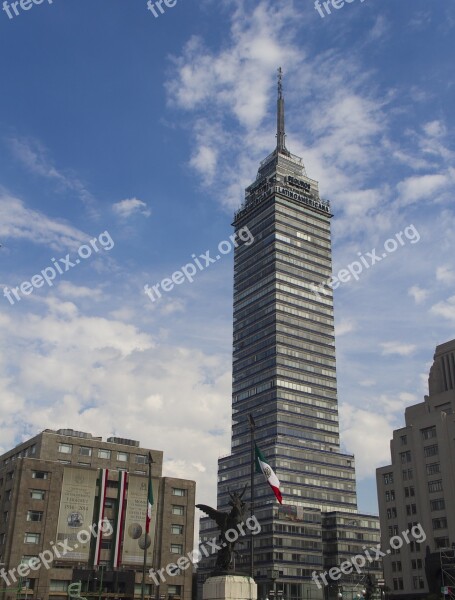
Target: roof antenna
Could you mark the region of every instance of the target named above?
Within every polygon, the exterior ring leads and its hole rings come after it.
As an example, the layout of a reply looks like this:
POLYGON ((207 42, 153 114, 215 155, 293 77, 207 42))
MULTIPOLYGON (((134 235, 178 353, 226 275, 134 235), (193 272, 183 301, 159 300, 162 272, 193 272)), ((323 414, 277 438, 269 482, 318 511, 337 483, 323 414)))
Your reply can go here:
POLYGON ((282 82, 282 70, 280 66, 278 69, 278 87, 277 110, 277 151, 285 154, 289 155, 289 151, 286 149, 285 142, 285 119, 284 102, 282 82))

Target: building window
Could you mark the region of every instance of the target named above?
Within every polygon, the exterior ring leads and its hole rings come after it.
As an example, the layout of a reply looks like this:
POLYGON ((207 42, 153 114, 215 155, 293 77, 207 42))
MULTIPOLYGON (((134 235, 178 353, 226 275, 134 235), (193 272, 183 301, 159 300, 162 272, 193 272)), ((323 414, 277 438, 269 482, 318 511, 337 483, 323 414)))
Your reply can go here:
POLYGON ((413 589, 422 589, 424 588, 424 584, 423 577, 421 576, 413 576, 413 589))
POLYGON ((393 589, 396 590, 403 590, 403 579, 401 578, 394 578, 393 581, 393 589))
POLYGON ((49 591, 57 592, 55 591, 63 592, 67 592, 69 583, 71 583, 69 581, 61 580, 53 580, 51 579, 49 583, 49 591))
POLYGON ((36 544, 39 543, 40 539, 40 533, 36 533, 26 532, 24 536, 24 543, 36 544))
MULTIPOLYGON (((148 596, 150 597, 154 596, 154 589, 152 585, 153 584, 144 584, 144 596, 148 596)), ((135 584, 134 587, 134 597, 140 597, 142 593, 142 584, 135 584)))
POLYGON ((102 448, 98 448, 98 458, 107 458, 107 459, 111 458, 111 451, 109 450, 105 450, 102 448))
POLYGON ((397 511, 395 507, 393 507, 387 509, 387 518, 396 518, 397 516, 397 511))
POLYGON ((426 474, 429 476, 437 474, 441 473, 440 472, 440 463, 431 463, 427 465, 426 466, 426 474))
POLYGON ((101 544, 101 549, 111 549, 112 545, 112 540, 102 539, 101 544))
POLYGON ((148 473, 144 470, 134 470, 133 473, 136 474, 142 475, 146 475, 148 473))
POLYGON ((391 472, 383 474, 383 479, 385 485, 393 483, 393 472, 391 472))
POLYGON ((445 517, 440 517, 442 518, 433 519, 432 521, 433 529, 440 529, 447 528, 447 518, 445 517))
POLYGON ((181 544, 171 544, 170 548, 170 552, 174 554, 178 554, 182 555, 183 553, 183 545, 181 544))
POLYGON ((127 452, 117 452, 117 460, 123 462, 127 462, 129 457, 127 452))
POLYGON ((173 524, 171 526, 171 533, 176 535, 180 535, 183 534, 183 525, 173 524))
POLYGON ((404 435, 400 436, 400 439, 401 445, 407 445, 407 435, 404 435))
POLYGON ((41 559, 36 555, 23 555, 21 559, 20 564, 25 564, 29 565, 32 560, 34 560, 35 561, 35 565, 40 562, 41 559))
POLYGON ((43 517, 43 511, 36 511, 30 510, 27 512, 27 516, 26 520, 28 521, 41 522, 43 517))
POLYGON ((442 499, 431 500, 430 502, 430 506, 432 511, 443 510, 445 509, 445 503, 444 499, 440 498, 442 499))
POLYGON ((411 462, 411 451, 401 452, 400 455, 401 463, 403 464, 411 462))
POLYGON ((417 570, 422 569, 422 559, 412 559, 411 561, 411 565, 413 570, 417 570))
POLYGON ((73 450, 73 445, 71 444, 59 444, 58 447, 58 451, 61 452, 63 453, 61 454, 71 454, 73 450))
POLYGON ((184 506, 178 505, 173 505, 172 508, 172 514, 175 515, 183 516, 184 514, 184 506))
POLYGON ((442 491, 443 490, 442 481, 443 480, 435 480, 437 481, 428 482, 428 489, 431 494, 431 492, 435 492, 442 491))
POLYGON ((450 545, 448 537, 441 537, 437 538, 435 537, 434 539, 436 548, 449 548, 450 545))
POLYGON ((181 586, 179 585, 168 585, 167 587, 167 591, 169 596, 180 596, 181 594, 181 586))
POLYGON ((32 499, 39 500, 44 500, 45 498, 45 491, 43 490, 37 490, 34 489, 30 490, 30 496, 32 499))
POLYGON ((433 426, 421 430, 422 438, 424 440, 433 439, 431 438, 436 438, 436 428, 437 427, 433 426))
POLYGON ((148 464, 148 457, 145 455, 136 455, 136 463, 139 464, 148 464))
POLYGON ((83 456, 89 456, 89 458, 92 454, 92 448, 88 447, 80 447, 79 454, 83 456))
POLYGON ((177 488, 173 488, 172 491, 172 495, 176 496, 180 496, 181 497, 185 496, 186 491, 185 489, 177 488))
POLYGON ((438 444, 434 444, 429 446, 424 447, 424 455, 426 458, 438 455, 438 444))
POLYGON ((385 494, 385 501, 388 502, 393 502, 395 499, 395 490, 387 490, 387 491, 385 494))
POLYGON ((71 464, 71 461, 69 460, 59 460, 58 462, 62 464, 71 464))
POLYGON ((398 525, 394 525, 388 527, 389 536, 390 538, 396 535, 398 535, 398 525))
POLYGON ((48 472, 40 471, 32 471, 32 478, 41 479, 48 479, 48 472))
POLYGON ((8 517, 9 515, 8 511, 4 511, 3 515, 3 519, 5 523, 8 521, 8 517))

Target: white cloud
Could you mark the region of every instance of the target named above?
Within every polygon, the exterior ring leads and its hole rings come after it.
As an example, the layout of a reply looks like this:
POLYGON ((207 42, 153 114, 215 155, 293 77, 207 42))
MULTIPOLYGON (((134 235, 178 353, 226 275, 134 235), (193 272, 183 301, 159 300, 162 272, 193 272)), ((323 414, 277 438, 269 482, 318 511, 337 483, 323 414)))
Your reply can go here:
POLYGON ((399 183, 397 188, 402 206, 413 204, 419 200, 426 199, 430 201, 434 201, 438 194, 448 189, 450 185, 453 185, 453 176, 454 172, 451 170, 444 174, 431 174, 419 176, 413 176, 406 179, 399 183))
POLYGON ((138 213, 148 218, 151 214, 151 211, 148 207, 146 203, 136 198, 129 198, 117 202, 113 204, 112 208, 115 214, 116 214, 122 218, 127 218, 134 214, 138 213))
POLYGON ((420 304, 424 302, 429 295, 430 291, 419 287, 418 285, 413 285, 408 291, 408 295, 410 295, 414 300, 416 304, 420 304))
POLYGON ((229 358, 207 355, 193 347, 175 346, 155 338, 135 326, 123 323, 115 319, 83 314, 74 303, 64 300, 59 293, 79 299, 89 299, 90 290, 81 286, 60 286, 37 308, 44 308, 45 314, 14 312, 0 316, 0 338, 9 351, 0 358, 0 395, 2 399, 2 413, 0 417, 0 435, 2 449, 45 428, 71 427, 105 437, 115 432, 122 437, 138 439, 143 446, 164 450, 166 475, 198 479, 198 493, 208 502, 215 502, 217 457, 228 452, 231 420, 230 410, 231 375, 229 358))
POLYGON ((58 289, 59 293, 66 298, 78 299, 85 298, 89 298, 95 300, 101 299, 102 295, 102 290, 98 288, 90 288, 86 286, 77 286, 70 282, 66 281, 63 281, 59 283, 58 289))
POLYGON ((92 195, 78 178, 71 174, 65 173, 59 170, 54 166, 52 161, 48 156, 48 152, 38 140, 14 137, 9 140, 13 154, 30 172, 55 182, 60 188, 72 191, 78 196, 83 203, 93 211, 94 199, 92 195))
POLYGON ((430 312, 436 316, 440 316, 451 321, 455 322, 455 295, 449 298, 445 301, 441 301, 431 307, 430 312))
POLYGON ((398 428, 398 424, 403 418, 406 407, 420 402, 416 395, 401 391, 396 397, 389 397, 381 394, 378 399, 374 401, 375 406, 379 406, 381 410, 380 414, 368 405, 362 408, 346 403, 340 404, 340 434, 344 445, 349 451, 354 453, 356 461, 356 476, 361 479, 375 476, 375 469, 384 464, 390 463, 390 441, 393 435, 393 430, 398 428))
POLYGON ((436 280, 448 285, 452 285, 455 281, 455 269, 447 265, 437 267, 436 273, 436 280))
POLYGON ((375 477, 375 468, 390 461, 390 440, 392 436, 393 426, 389 417, 356 407, 343 402, 339 408, 340 418, 340 433, 344 446, 355 455, 356 471, 357 478, 375 477))
POLYGON ((13 239, 26 240, 33 243, 45 245, 55 250, 66 250, 75 248, 89 239, 88 235, 61 220, 52 219, 40 212, 26 207, 23 201, 4 192, 0 192, 0 211, 2 215, 0 222, 0 240, 13 239))
POLYGON ((336 337, 339 337, 355 330, 356 328, 356 324, 351 320, 346 320, 341 322, 337 325, 336 323, 335 328, 335 333, 336 337))
POLYGON ((374 25, 370 31, 369 36, 369 40, 376 41, 381 38, 385 36, 390 30, 390 25, 387 20, 383 15, 379 15, 376 19, 374 25))
POLYGON ((401 356, 408 356, 412 354, 416 349, 416 345, 412 344, 407 344, 394 341, 389 342, 385 342, 380 344, 383 350, 381 355, 388 355, 397 354, 401 356))
POLYGON ((441 137, 445 135, 447 131, 445 124, 438 120, 434 120, 423 125, 423 129, 426 134, 430 137, 441 137))

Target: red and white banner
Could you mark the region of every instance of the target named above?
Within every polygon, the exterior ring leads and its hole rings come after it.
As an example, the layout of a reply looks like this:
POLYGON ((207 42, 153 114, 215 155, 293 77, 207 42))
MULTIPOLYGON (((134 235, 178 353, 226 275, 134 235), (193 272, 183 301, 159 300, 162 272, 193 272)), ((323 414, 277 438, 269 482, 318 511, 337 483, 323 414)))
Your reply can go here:
POLYGON ((113 566, 115 567, 119 567, 121 563, 123 532, 125 516, 126 494, 128 475, 125 471, 119 471, 118 488, 118 507, 116 527, 115 532, 113 566))
POLYGON ((94 562, 94 567, 100 564, 101 545, 103 532, 103 528, 105 507, 105 502, 107 486, 108 474, 108 469, 100 469, 99 486, 99 506, 97 526, 97 534, 95 543, 94 562))

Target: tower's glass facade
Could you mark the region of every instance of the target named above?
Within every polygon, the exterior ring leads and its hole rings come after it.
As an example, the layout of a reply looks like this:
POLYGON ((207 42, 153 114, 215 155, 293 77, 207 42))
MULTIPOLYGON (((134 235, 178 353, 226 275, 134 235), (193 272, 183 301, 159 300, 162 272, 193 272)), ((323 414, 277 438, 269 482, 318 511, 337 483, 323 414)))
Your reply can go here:
MULTIPOLYGON (((259 598, 266 598, 272 584, 288 600, 318 598, 323 594, 311 581, 311 573, 324 568, 322 529, 323 513, 338 511, 357 513, 354 458, 340 451, 336 377, 333 305, 332 290, 326 286, 326 293, 315 293, 314 289, 331 276, 330 205, 320 198, 317 182, 308 177, 301 159, 293 155, 286 149, 284 137, 284 103, 279 84, 277 147, 261 164, 255 182, 247 188, 244 204, 235 215, 233 226, 237 232, 246 226, 254 237, 253 243, 236 248, 234 262, 234 317, 232 435, 231 454, 219 460, 218 508, 228 509, 229 491, 240 490, 249 481, 251 464, 249 414, 253 415, 256 425, 256 442, 281 481, 283 505, 279 505, 262 475, 256 475, 255 513, 262 527, 261 533, 254 537, 254 575, 259 587, 259 598)), ((248 572, 249 540, 245 539, 235 569, 248 572)), ((201 519, 201 539, 213 537, 212 521, 201 519)), ((207 559, 201 563, 201 573, 205 573, 214 559, 207 559)))

